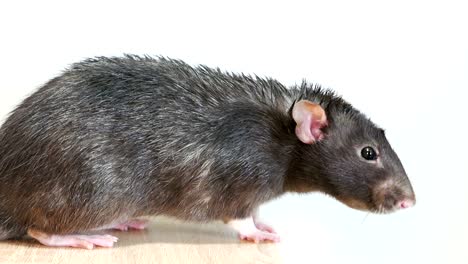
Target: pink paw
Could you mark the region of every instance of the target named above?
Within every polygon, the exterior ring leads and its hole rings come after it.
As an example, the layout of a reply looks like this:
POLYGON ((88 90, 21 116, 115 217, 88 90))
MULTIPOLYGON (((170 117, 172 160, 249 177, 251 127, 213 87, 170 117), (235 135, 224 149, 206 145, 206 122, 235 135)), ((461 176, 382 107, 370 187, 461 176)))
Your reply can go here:
POLYGON ((125 223, 120 224, 112 227, 112 229, 114 229, 122 231, 127 231, 130 229, 141 230, 145 229, 148 223, 148 221, 147 220, 133 219, 135 220, 131 220, 125 223))
POLYGON ((58 247, 71 247, 88 249, 92 249, 96 246, 104 247, 108 248, 113 247, 113 244, 118 241, 118 238, 110 235, 54 235, 41 232, 33 229, 28 229, 28 235, 37 240, 42 244, 47 246, 58 247))
POLYGON ((245 240, 250 241, 257 243, 265 241, 272 242, 280 242, 280 237, 272 228, 267 225, 260 222, 256 221, 256 218, 249 217, 249 218, 238 220, 232 220, 227 223, 237 231, 241 240, 245 240))
POLYGON ((244 232, 239 232, 239 235, 240 239, 250 241, 255 243, 264 242, 262 241, 269 242, 280 242, 280 238, 278 234, 275 233, 265 232, 261 230, 250 230, 252 231, 244 232))
POLYGON ((254 223, 257 228, 262 231, 270 233, 277 234, 277 233, 273 228, 266 224, 260 222, 256 222, 254 223))

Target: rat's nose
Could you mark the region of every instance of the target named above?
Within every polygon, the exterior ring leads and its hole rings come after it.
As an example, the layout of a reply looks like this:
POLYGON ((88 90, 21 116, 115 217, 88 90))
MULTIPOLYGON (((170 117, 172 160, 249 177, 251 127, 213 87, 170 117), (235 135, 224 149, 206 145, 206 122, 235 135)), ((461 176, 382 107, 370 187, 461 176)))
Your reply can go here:
POLYGON ((396 182, 393 178, 390 178, 376 186, 374 190, 373 196, 373 200, 375 204, 381 208, 383 208, 389 212, 392 212, 399 209, 404 209, 409 208, 415 205, 416 200, 413 191, 405 185, 401 186, 400 182, 396 182))
POLYGON ((403 200, 399 202, 399 207, 402 209, 409 208, 413 206, 414 204, 414 200, 406 199, 403 200))

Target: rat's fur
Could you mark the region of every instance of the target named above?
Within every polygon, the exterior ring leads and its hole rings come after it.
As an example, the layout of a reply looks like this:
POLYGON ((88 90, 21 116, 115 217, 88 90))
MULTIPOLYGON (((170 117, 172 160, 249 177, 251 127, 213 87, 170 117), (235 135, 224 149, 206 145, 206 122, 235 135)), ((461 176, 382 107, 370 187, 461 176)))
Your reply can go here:
POLYGON ((145 215, 165 214, 188 220, 207 221, 228 218, 243 218, 249 216, 259 205, 288 191, 323 191, 345 202, 350 200, 362 202, 370 210, 378 210, 380 205, 374 203, 372 187, 386 179, 393 178, 401 184, 395 195, 411 192, 411 188, 399 160, 388 144, 382 131, 350 105, 329 91, 305 83, 288 89, 275 80, 226 73, 203 66, 194 68, 180 61, 163 58, 129 56, 121 58, 93 58, 73 65, 60 76, 50 81, 22 103, 10 116, 0 130, 0 239, 22 236, 29 227, 49 233, 69 233, 95 229, 119 220, 145 215), (327 113, 329 125, 325 130, 326 139, 313 145, 305 145, 298 140, 294 132, 295 124, 290 114, 294 102, 304 98, 320 104, 327 113), (383 169, 361 160, 355 149, 359 145, 373 145, 381 150, 383 169))

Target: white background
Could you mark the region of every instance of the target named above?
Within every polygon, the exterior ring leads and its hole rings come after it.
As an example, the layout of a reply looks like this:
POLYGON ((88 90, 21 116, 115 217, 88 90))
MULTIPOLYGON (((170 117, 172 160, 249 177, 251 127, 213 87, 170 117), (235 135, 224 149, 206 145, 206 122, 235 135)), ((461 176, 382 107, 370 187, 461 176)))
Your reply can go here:
POLYGON ((192 64, 201 63, 237 72, 244 72, 273 77, 288 85, 306 79, 332 88, 386 129, 389 140, 399 155, 413 184, 417 198, 417 207, 390 215, 370 215, 350 209, 332 199, 319 194, 286 197, 268 205, 262 210, 264 218, 276 226, 283 236, 283 241, 278 247, 286 263, 468 263, 468 160, 467 156, 468 50, 468 8, 460 1, 325 1, 319 2, 233 1, 226 3, 219 1, 171 1, 166 3, 130 1, 123 3, 116 1, 76 1, 74 5, 61 1, 3 1, 0 6, 0 115, 2 119, 28 94, 73 62, 95 55, 120 55, 124 53, 163 55, 184 60, 192 64))

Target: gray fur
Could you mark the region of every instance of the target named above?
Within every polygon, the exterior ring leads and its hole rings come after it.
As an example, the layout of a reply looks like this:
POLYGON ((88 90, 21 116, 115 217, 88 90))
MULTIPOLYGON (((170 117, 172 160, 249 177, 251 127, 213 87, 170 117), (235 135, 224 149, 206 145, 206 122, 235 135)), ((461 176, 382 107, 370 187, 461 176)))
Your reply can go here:
POLYGON ((0 130, 0 239, 24 234, 30 227, 50 233, 69 233, 95 229, 125 218, 164 214, 187 220, 200 221, 247 217, 260 205, 288 191, 322 191, 340 199, 355 198, 367 204, 369 210, 378 210, 372 199, 372 187, 390 177, 397 178, 408 194, 411 188, 398 158, 386 140, 382 131, 350 105, 332 93, 306 83, 288 89, 275 80, 226 73, 203 66, 194 68, 180 61, 163 58, 128 56, 120 58, 93 58, 74 64, 60 76, 51 80, 23 102, 10 116, 0 130), (294 134, 295 124, 290 112, 294 103, 301 99, 307 99, 320 104, 326 111, 330 124, 326 129, 327 139, 313 145, 302 144, 294 134), (355 145, 371 143, 382 149, 384 169, 376 168, 361 161, 355 153, 355 145))

